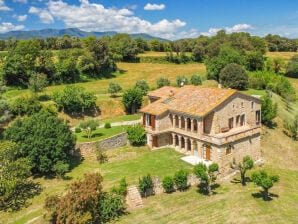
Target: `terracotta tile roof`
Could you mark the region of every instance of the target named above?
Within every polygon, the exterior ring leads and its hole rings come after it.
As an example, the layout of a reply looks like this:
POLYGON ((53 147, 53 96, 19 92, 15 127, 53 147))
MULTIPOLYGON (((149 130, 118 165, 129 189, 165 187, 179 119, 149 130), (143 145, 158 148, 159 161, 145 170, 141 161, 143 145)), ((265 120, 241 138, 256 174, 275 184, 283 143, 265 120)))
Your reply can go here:
POLYGON ((219 105, 235 93, 238 91, 231 89, 218 88, 208 87, 202 87, 187 85, 181 88, 171 87, 174 92, 174 94, 171 98, 168 93, 170 89, 169 88, 162 88, 157 92, 157 90, 153 91, 154 93, 151 92, 147 95, 152 96, 163 96, 162 98, 148 105, 141 110, 141 112, 157 115, 161 114, 169 110, 180 112, 197 116, 203 116, 219 105), (164 90, 167 93, 163 93, 164 90))
POLYGON ((153 91, 151 91, 146 95, 153 97, 161 98, 165 98, 170 96, 171 92, 171 90, 174 95, 178 90, 179 92, 179 88, 169 86, 165 86, 163 87, 162 87, 153 91))

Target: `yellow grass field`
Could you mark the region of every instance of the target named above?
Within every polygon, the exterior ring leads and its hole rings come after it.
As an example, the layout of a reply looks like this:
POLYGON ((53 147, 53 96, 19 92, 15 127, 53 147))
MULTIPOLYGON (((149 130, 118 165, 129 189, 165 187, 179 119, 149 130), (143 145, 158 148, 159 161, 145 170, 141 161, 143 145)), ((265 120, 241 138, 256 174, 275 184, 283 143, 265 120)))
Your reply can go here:
POLYGON ((266 56, 274 58, 278 57, 284 59, 285 61, 289 61, 293 56, 298 55, 298 52, 268 52, 267 51, 266 56))

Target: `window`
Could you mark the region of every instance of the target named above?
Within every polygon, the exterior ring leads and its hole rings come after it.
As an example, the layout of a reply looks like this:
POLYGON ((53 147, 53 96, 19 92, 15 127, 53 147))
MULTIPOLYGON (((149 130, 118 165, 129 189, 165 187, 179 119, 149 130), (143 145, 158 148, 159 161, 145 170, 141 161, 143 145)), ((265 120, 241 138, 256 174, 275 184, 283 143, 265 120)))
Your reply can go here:
POLYGON ((233 109, 235 108, 235 104, 232 105, 233 109))
POLYGON ((241 108, 244 108, 244 102, 241 102, 241 108))
POLYGON ((233 128, 234 118, 233 117, 228 119, 230 120, 228 121, 229 125, 229 129, 232 129, 233 128))
POLYGON ((251 105, 251 109, 254 109, 254 102, 252 100, 251 105))
POLYGON ((257 110, 256 113, 256 122, 257 124, 260 123, 261 119, 261 115, 260 110, 257 110))
POLYGON ((151 126, 151 115, 147 114, 146 118, 146 122, 147 126, 151 126))
POLYGON ((240 118, 240 126, 244 126, 245 124, 245 114, 242 114, 240 118))
POLYGON ((237 115, 236 118, 236 126, 239 126, 240 119, 240 115, 237 115))
POLYGON ((231 145, 227 145, 229 146, 226 148, 226 155, 231 154, 232 150, 232 146, 231 145))

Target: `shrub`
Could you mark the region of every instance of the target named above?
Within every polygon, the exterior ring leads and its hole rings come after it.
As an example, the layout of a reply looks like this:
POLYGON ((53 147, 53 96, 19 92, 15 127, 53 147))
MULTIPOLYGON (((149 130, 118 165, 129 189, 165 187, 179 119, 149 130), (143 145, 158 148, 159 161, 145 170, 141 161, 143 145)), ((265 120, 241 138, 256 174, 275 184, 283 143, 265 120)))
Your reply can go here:
POLYGON ((122 87, 117 83, 113 82, 110 82, 109 85, 108 89, 108 93, 110 93, 112 97, 115 97, 117 93, 121 92, 122 91, 122 87))
POLYGON ((196 74, 192 75, 192 76, 190 80, 190 82, 192 85, 199 86, 197 85, 202 85, 202 81, 200 75, 196 74))
POLYGON ((174 191, 174 181, 172 177, 171 176, 167 176, 163 179, 162 184, 162 185, 166 193, 170 193, 174 191))
POLYGON ((81 133, 81 131, 82 131, 80 127, 75 127, 75 133, 81 133))
POLYGON ((128 139, 131 145, 136 146, 138 146, 145 145, 146 141, 146 134, 145 130, 143 126, 139 124, 132 126, 128 126, 126 129, 128 135, 128 139))
POLYGON ((107 121, 104 125, 104 128, 108 129, 111 128, 111 124, 108 122, 107 121))
POLYGON ((96 157, 100 164, 107 162, 108 162, 108 157, 104 150, 102 149, 97 149, 96 152, 96 157))
POLYGON ((58 161, 53 167, 53 171, 55 172, 57 177, 59 178, 63 178, 65 174, 65 173, 69 171, 69 164, 65 163, 61 161, 58 161))
POLYGON ((125 108, 127 113, 132 114, 136 113, 139 108, 141 107, 143 98, 143 94, 141 89, 137 88, 131 88, 124 92, 122 98, 122 102, 125 108))
POLYGON ((164 86, 170 86, 170 80, 168 78, 164 77, 160 77, 157 81, 157 88, 160 88, 164 86))
POLYGON ((127 193, 127 183, 125 177, 123 177, 120 181, 120 182, 118 187, 113 187, 111 191, 111 192, 121 195, 125 196, 127 193))
POLYGON ((268 94, 260 98, 262 99, 261 106, 261 119, 262 123, 268 126, 270 126, 272 125, 272 121, 277 115, 277 104, 273 104, 272 100, 269 98, 268 94))
POLYGON ((298 57, 296 54, 287 65, 286 72, 286 74, 285 75, 289 77, 298 78, 298 57))
POLYGON ((177 86, 181 86, 186 85, 188 84, 188 80, 185 76, 181 75, 180 75, 176 77, 176 82, 177 86))
POLYGON ((142 195, 142 196, 146 197, 152 194, 154 192, 148 192, 151 190, 153 191, 153 182, 151 177, 149 173, 148 175, 144 176, 141 178, 139 178, 139 189, 142 195))
POLYGON ((220 72, 219 78, 223 85, 224 86, 230 88, 242 90, 247 88, 248 84, 248 76, 245 70, 240 65, 236 64, 229 64, 225 66, 220 72))
POLYGON ((88 138, 90 139, 92 136, 92 131, 96 130, 97 126, 98 128, 99 122, 100 121, 93 119, 89 119, 89 120, 81 122, 79 126, 80 128, 86 132, 88 138))
POLYGON ((10 107, 13 114, 18 115, 31 115, 35 113, 37 113, 41 110, 42 106, 41 104, 36 97, 29 97, 31 98, 25 97, 22 97, 18 98, 12 103, 10 107))
POLYGON ((285 133, 294 140, 298 140, 298 114, 297 114, 294 119, 295 120, 289 121, 285 121, 284 123, 285 133))
POLYGON ((73 113, 75 112, 80 113, 84 113, 86 109, 87 110, 91 110, 91 109, 95 108, 96 105, 95 100, 96 102, 96 97, 93 93, 87 92, 82 87, 72 86, 66 86, 63 91, 56 91, 52 94, 52 98, 53 100, 56 104, 59 110, 61 111, 61 110, 67 113, 73 113))
POLYGON ((149 89, 149 85, 148 84, 145 80, 138 80, 135 85, 135 88, 138 88, 142 91, 143 95, 146 95, 149 89))
POLYGON ((188 172, 185 170, 178 170, 180 171, 176 172, 173 179, 176 187, 179 191, 183 191, 187 189, 188 187, 187 180, 188 172))
POLYGON ((202 186, 206 189, 204 189, 207 194, 210 195, 213 193, 211 189, 211 184, 215 181, 217 177, 217 173, 219 169, 219 168, 218 164, 214 163, 208 166, 208 168, 205 164, 201 163, 198 163, 194 168, 194 173, 201 181, 201 186, 202 186))

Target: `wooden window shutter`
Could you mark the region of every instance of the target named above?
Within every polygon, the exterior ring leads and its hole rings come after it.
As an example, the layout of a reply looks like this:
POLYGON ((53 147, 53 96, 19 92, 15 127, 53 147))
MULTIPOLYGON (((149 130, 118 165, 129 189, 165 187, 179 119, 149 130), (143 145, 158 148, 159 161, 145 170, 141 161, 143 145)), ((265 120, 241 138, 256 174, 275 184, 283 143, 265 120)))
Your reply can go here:
POLYGON ((151 116, 151 125, 153 131, 155 128, 155 116, 151 116))
POLYGON ((145 127, 146 123, 146 114, 143 114, 143 124, 145 127))
POLYGON ((152 136, 152 147, 158 147, 157 139, 158 140, 157 138, 159 137, 155 136, 152 136))

